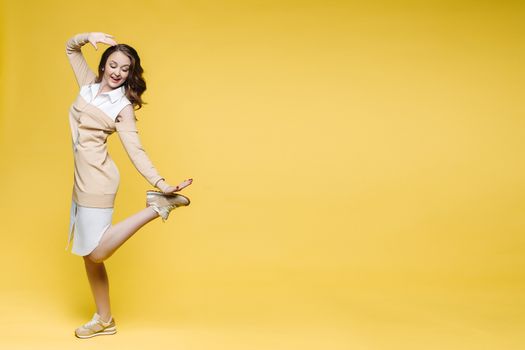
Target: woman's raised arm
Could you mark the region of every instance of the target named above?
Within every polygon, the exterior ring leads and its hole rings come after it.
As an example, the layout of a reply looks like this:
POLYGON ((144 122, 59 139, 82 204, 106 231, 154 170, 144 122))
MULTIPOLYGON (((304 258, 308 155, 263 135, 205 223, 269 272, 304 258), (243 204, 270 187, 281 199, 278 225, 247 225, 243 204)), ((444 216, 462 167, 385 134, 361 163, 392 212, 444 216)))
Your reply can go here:
POLYGON ((81 48, 84 45, 89 42, 97 49, 96 43, 101 42, 110 45, 115 45, 116 43, 112 38, 112 36, 101 32, 87 32, 85 33, 79 33, 67 40, 66 45, 66 53, 73 70, 78 83, 79 87, 91 83, 96 79, 96 75, 89 67, 82 53, 81 48))

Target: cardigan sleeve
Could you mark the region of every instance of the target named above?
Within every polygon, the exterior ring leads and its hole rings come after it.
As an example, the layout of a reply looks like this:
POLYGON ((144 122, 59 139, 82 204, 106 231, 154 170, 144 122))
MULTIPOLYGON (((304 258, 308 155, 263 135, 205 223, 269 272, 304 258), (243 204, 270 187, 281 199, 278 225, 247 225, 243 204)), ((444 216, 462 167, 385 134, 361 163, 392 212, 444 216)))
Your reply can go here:
POLYGON ((66 54, 68 58, 75 75, 76 79, 78 83, 79 87, 86 85, 95 81, 96 75, 89 67, 81 51, 82 46, 89 42, 88 37, 90 33, 79 33, 67 40, 66 45, 66 54))
POLYGON ((121 112, 118 117, 119 120, 115 122, 116 130, 123 145, 131 161, 142 176, 153 186, 163 190, 169 186, 159 174, 157 170, 150 160, 141 143, 136 125, 136 120, 133 112, 129 113, 129 111, 133 108, 128 106, 123 109, 128 111, 126 112, 121 112))

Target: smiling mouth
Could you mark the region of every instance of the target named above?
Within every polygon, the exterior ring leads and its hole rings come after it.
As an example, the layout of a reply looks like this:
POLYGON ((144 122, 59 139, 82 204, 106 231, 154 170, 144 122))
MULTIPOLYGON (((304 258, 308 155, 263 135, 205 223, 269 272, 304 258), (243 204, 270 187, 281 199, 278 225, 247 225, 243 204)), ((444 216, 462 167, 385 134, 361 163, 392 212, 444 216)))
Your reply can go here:
POLYGON ((120 78, 117 79, 110 76, 110 77, 114 82, 118 82, 122 79, 120 78))

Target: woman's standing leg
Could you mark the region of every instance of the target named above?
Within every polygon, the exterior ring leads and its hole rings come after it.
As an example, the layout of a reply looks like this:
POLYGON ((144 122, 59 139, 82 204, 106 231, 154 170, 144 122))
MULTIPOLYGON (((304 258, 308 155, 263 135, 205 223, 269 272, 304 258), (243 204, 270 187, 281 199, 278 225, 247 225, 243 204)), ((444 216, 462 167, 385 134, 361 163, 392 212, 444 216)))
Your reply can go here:
POLYGON ((111 316, 109 293, 109 282, 104 263, 93 262, 88 256, 84 256, 85 267, 92 292, 97 308, 97 312, 101 317, 103 321, 108 321, 111 316))

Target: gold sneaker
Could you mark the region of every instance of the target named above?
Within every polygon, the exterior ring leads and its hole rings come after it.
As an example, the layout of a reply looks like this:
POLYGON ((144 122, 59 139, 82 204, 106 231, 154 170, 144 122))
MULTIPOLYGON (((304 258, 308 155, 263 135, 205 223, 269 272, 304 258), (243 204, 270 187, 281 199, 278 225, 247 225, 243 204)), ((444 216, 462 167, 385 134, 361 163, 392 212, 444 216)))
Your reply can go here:
POLYGON ((75 330, 75 336, 79 338, 88 338, 100 335, 110 335, 116 333, 116 326, 115 321, 112 316, 109 322, 104 322, 96 312, 91 321, 81 326, 75 330))
POLYGON ((188 206, 190 203, 190 199, 183 195, 177 193, 171 194, 166 194, 162 192, 158 191, 147 191, 147 196, 146 205, 156 211, 162 219, 163 221, 167 220, 170 212, 177 207, 184 206, 188 206))

